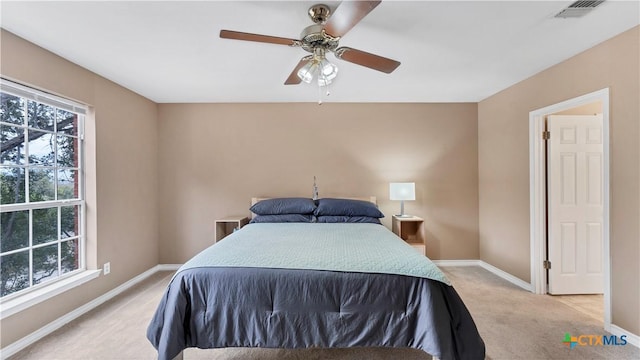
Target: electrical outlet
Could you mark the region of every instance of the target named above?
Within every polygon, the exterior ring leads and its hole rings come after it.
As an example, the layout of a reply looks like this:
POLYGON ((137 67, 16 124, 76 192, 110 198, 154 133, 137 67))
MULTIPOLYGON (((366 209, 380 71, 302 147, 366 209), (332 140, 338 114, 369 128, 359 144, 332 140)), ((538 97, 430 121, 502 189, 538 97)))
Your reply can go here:
POLYGON ((110 273, 110 262, 108 262, 104 264, 103 269, 103 274, 106 275, 110 273))

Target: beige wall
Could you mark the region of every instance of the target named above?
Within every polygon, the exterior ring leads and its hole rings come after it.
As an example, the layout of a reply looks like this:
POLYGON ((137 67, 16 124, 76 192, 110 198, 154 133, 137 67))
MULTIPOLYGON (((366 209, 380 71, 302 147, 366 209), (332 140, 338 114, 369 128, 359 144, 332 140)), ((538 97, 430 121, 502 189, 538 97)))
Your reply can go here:
POLYGON ((157 104, 28 42, 2 29, 1 40, 1 76, 84 102, 92 106, 95 115, 87 118, 86 160, 87 180, 87 200, 89 264, 93 269, 111 261, 111 274, 98 278, 29 309, 2 320, 0 348, 5 346, 37 330, 46 324, 81 306, 159 263, 158 233, 157 128, 157 104))
POLYGON ((313 175, 318 177, 321 196, 342 195, 377 196, 388 227, 391 214, 398 212, 399 203, 388 200, 388 181, 416 181, 417 200, 406 204, 406 212, 425 217, 429 256, 435 259, 481 259, 523 279, 529 280, 529 227, 528 112, 605 87, 611 87, 611 238, 613 323, 635 333, 640 333, 639 296, 640 216, 639 75, 639 28, 635 28, 477 104, 168 104, 158 105, 3 30, 1 34, 1 75, 90 104, 96 117, 89 120, 87 149, 87 176, 93 191, 88 192, 88 239, 94 267, 111 260, 112 272, 33 308, 2 320, 0 348, 6 346, 159 263, 180 263, 213 242, 213 220, 230 214, 247 214, 250 196, 310 196, 313 175))
POLYGON ((430 256, 436 259, 478 259, 477 104, 255 104, 159 105, 3 30, 1 40, 2 76, 89 104, 94 115, 87 118, 86 164, 89 265, 93 269, 110 260, 112 272, 29 309, 2 320, 0 348, 6 346, 90 301, 159 263, 181 263, 213 241, 213 219, 232 214, 248 214, 249 198, 257 195, 280 196, 291 195, 310 196, 313 176, 317 176, 321 195, 375 195, 387 217, 383 223, 390 226, 390 215, 398 211, 399 203, 388 200, 388 181, 416 181, 418 200, 406 203, 406 212, 425 217, 430 256))
POLYGON ((377 196, 380 208, 386 214, 385 225, 390 226, 391 215, 399 212, 400 203, 389 201, 388 183, 394 181, 415 181, 417 201, 405 202, 405 212, 425 218, 428 239, 427 252, 432 259, 478 259, 477 104, 336 104, 326 103, 320 106, 316 104, 160 104, 159 109, 161 215, 160 219, 161 263, 181 263, 214 242, 214 219, 237 214, 249 215, 250 197, 255 196, 312 196, 313 175, 317 177, 320 196, 377 196))
POLYGON ((640 209, 639 125, 640 121, 640 27, 636 27, 482 101, 478 104, 479 168, 480 259, 526 281, 530 281, 529 194, 529 112, 604 88, 610 87, 610 230, 612 305, 612 323, 636 334, 640 334, 640 261, 640 228, 638 224, 640 209))

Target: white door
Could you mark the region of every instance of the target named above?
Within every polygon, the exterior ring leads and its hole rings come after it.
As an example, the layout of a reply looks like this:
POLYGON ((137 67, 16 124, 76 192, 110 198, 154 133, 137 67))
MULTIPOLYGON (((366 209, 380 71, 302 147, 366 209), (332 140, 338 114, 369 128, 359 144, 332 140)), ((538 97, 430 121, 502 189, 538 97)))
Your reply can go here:
POLYGON ((548 117, 547 128, 550 133, 550 138, 547 142, 548 174, 548 228, 548 253, 550 264, 548 293, 553 294, 590 294, 603 293, 603 162, 602 115, 554 115, 548 117))

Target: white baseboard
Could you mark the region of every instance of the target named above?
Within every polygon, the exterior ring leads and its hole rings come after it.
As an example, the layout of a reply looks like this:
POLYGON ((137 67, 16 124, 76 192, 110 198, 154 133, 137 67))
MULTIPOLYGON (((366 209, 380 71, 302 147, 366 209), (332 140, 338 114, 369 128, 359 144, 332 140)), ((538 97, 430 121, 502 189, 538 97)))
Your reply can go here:
POLYGON ((446 267, 449 266, 478 266, 511 283, 527 291, 532 292, 533 288, 531 284, 524 281, 481 260, 432 260, 438 266, 446 267))
POLYGON ((479 260, 480 264, 479 265, 486 270, 504 279, 521 288, 530 292, 533 292, 533 288, 532 284, 524 281, 519 278, 512 275, 498 268, 483 261, 479 260))
POLYGON ((167 264, 169 265, 158 265, 146 271, 84 305, 74 310, 51 322, 34 332, 1 349, 0 354, 0 359, 5 359, 39 340, 91 310, 111 299, 149 277, 159 271, 173 270, 177 269, 180 265, 167 264))
POLYGON ((466 266, 480 266, 479 262, 481 261, 479 260, 432 260, 433 263, 440 267, 454 267, 461 266, 459 267, 466 266))
POLYGON ((627 343, 632 345, 638 348, 640 348, 640 336, 637 335, 623 329, 615 325, 611 324, 609 329, 604 329, 609 332, 613 335, 616 335, 619 339, 622 335, 626 335, 626 339, 627 343))
POLYGON ((157 271, 175 271, 179 269, 182 265, 183 264, 161 264, 156 266, 157 271))

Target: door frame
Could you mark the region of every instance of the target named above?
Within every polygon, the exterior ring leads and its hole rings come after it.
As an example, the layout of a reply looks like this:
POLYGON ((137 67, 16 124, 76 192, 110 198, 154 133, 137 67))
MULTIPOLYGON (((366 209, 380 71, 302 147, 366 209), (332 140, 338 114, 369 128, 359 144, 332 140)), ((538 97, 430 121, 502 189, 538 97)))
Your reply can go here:
POLYGON ((610 175, 609 168, 610 164, 609 111, 609 87, 600 90, 529 112, 529 150, 530 180, 530 243, 531 265, 531 281, 532 291, 537 294, 547 294, 547 273, 543 266, 547 251, 546 236, 546 179, 545 140, 541 137, 544 130, 546 116, 559 112, 598 101, 602 102, 603 112, 603 249, 603 280, 604 302, 604 329, 609 329, 611 325, 610 251, 610 224, 609 220, 610 200, 610 175))

